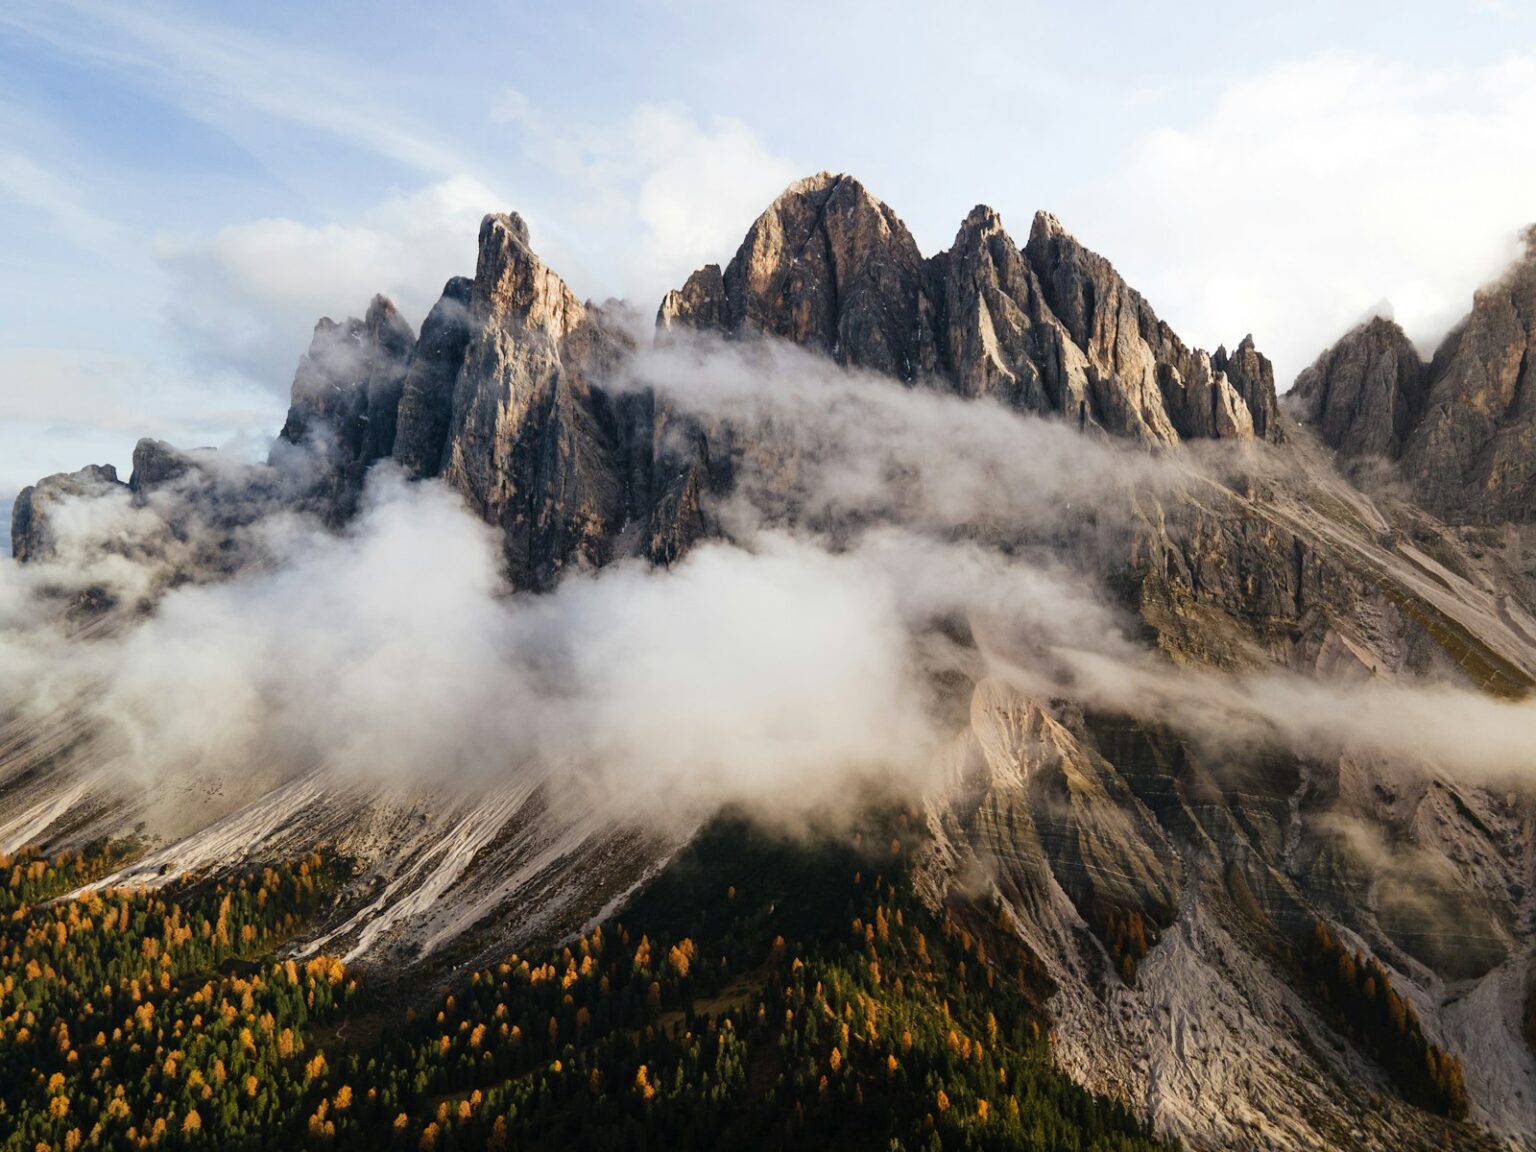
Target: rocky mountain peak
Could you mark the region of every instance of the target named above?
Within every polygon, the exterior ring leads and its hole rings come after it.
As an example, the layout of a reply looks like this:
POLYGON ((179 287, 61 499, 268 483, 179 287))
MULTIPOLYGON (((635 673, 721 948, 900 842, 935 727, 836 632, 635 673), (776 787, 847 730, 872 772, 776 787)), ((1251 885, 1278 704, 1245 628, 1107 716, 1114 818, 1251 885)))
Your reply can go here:
POLYGON ((415 340, 409 324, 402 318, 393 302, 382 294, 376 294, 370 302, 364 316, 363 327, 376 340, 385 341, 400 339, 407 344, 415 340))
POLYGON ((680 325, 736 335, 771 335, 827 352, 840 362, 975 397, 993 397, 1022 410, 1059 415, 1088 427, 1168 446, 1188 437, 1280 438, 1270 366, 1248 343, 1216 368, 1206 354, 1186 348, 1103 258, 1081 246, 1050 212, 1037 213, 1025 248, 1015 246, 994 209, 980 204, 963 220, 952 248, 925 261, 902 220, 853 177, 822 172, 792 185, 756 220, 723 273, 715 264, 701 269, 664 299, 656 320, 662 329, 680 325))
POLYGON ((530 247, 528 227, 519 214, 488 214, 481 223, 476 273, 473 282, 472 305, 482 317, 498 322, 514 322, 558 340, 582 321, 584 308, 558 275, 544 265, 530 247))
POLYGON ((1444 339, 1427 364, 1396 322, 1378 317, 1346 334, 1297 378, 1294 394, 1299 416, 1316 424, 1324 440, 1345 458, 1381 457, 1395 461, 1419 500, 1438 515, 1462 523, 1536 520, 1536 316, 1536 230, 1525 231, 1526 251, 1500 278, 1475 293, 1470 312, 1444 339))
POLYGON ((1075 241, 1056 215, 1048 210, 1037 210, 1032 220, 1028 241, 1028 245, 1043 244, 1057 238, 1063 238, 1075 241))
POLYGON ((371 300, 363 319, 351 318, 339 324, 326 317, 317 323, 309 349, 301 359, 292 382, 290 410, 279 439, 293 445, 309 444, 323 453, 332 467, 317 496, 317 505, 327 520, 338 522, 349 515, 368 465, 393 453, 399 402, 416 335, 389 299, 380 294, 371 300))
POLYGON ((467 277, 452 277, 445 286, 442 295, 424 320, 404 383, 398 413, 394 459, 410 474, 417 477, 436 476, 440 470, 451 417, 455 389, 471 334, 470 303, 475 282, 467 277))
POLYGON ((102 496, 125 488, 112 465, 89 465, 73 473, 59 473, 44 478, 21 490, 12 506, 11 539, 13 558, 21 563, 49 558, 57 543, 49 524, 50 512, 63 501, 102 496))
POLYGON ((1257 350, 1253 336, 1249 332, 1239 343, 1235 351, 1229 354, 1223 346, 1219 346, 1211 361, 1213 371, 1224 374, 1244 401, 1251 415, 1255 437, 1275 441, 1283 439, 1272 363, 1257 350))
POLYGON ((196 460, 189 454, 162 440, 142 437, 137 443, 132 454, 132 470, 129 482, 130 489, 137 496, 142 496, 161 486, 178 480, 196 466, 196 460))
MULTIPOLYGON (((926 305, 923 298, 924 260, 911 234, 896 213, 850 176, 822 173, 790 185, 755 222, 720 280, 721 299, 704 295, 700 302, 706 315, 717 308, 728 332, 778 336, 826 351, 839 361, 909 380, 930 366, 933 358, 931 329, 920 321, 926 305)), ((684 317, 697 324, 696 312, 684 317)))
POLYGON ((1000 216, 991 206, 984 204, 977 204, 967 215, 961 224, 957 237, 978 234, 984 235, 1002 231, 1002 222, 1000 216))
MULTIPOLYGON (((1187 438, 1252 438, 1257 428, 1252 404, 1211 363, 1207 354, 1187 347, 1105 258, 1083 246, 1052 213, 1036 213, 1025 253, 1040 282, 1048 306, 1085 357, 1102 425, 1111 431, 1154 444, 1171 444, 1187 438)), ((1278 425, 1264 419, 1265 431, 1271 438, 1278 436, 1278 425)), ((1258 407, 1272 406, 1272 398, 1258 397, 1258 407)))
MULTIPOLYGON (((602 308, 584 304, 532 249, 528 224, 517 213, 491 213, 481 220, 475 275, 451 279, 416 335, 389 299, 377 295, 358 319, 320 321, 296 371, 282 441, 315 449, 323 459, 309 505, 334 524, 350 516, 369 466, 390 457, 413 477, 440 476, 506 535, 510 575, 522 586, 545 586, 570 562, 596 563, 637 550, 667 563, 708 530, 707 495, 730 480, 730 437, 669 411, 651 396, 611 396, 603 380, 633 347, 626 326, 602 308)), ((898 214, 850 175, 823 172, 791 184, 757 217, 728 263, 705 265, 662 301, 657 328, 688 326, 735 339, 780 338, 817 350, 841 363, 918 385, 1068 420, 1081 429, 1171 446, 1188 437, 1275 436, 1271 370, 1249 339, 1216 360, 1183 345, 1103 258, 1083 248, 1049 212, 1034 217, 1027 246, 1018 247, 995 209, 979 204, 963 220, 951 248, 926 259, 898 214)), ((187 460, 153 443, 135 461, 144 486, 172 479, 187 460)))
POLYGON ((1376 316, 1351 331, 1298 376, 1292 394, 1303 418, 1318 425, 1325 440, 1347 456, 1379 455, 1397 459, 1421 415, 1427 389, 1426 368, 1407 334, 1393 319, 1376 316))

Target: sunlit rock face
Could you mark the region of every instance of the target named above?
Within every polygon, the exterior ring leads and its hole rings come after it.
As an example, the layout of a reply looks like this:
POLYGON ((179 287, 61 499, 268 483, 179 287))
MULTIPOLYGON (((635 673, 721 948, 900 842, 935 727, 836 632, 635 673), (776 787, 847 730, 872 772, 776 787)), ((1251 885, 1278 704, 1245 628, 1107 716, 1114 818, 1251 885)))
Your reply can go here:
POLYGON ((793 185, 760 216, 724 272, 709 265, 664 299, 657 321, 740 336, 769 334, 825 351, 842 363, 976 397, 990 396, 1021 410, 1048 413, 1157 445, 1189 438, 1278 438, 1272 371, 1248 340, 1218 365, 1207 354, 1186 347, 1102 257, 1083 248, 1050 213, 1037 213, 1025 248, 1016 247, 995 211, 980 205, 963 222, 952 247, 925 261, 901 219, 850 176, 824 173, 793 185))

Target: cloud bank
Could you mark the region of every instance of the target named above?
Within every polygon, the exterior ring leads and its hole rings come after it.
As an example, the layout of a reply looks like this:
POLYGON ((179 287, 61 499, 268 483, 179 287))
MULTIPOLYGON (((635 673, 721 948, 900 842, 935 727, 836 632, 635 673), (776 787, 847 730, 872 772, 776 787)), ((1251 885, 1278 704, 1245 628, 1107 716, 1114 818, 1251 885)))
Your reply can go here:
POLYGON ((851 788, 874 781, 916 794, 954 726, 956 678, 1002 677, 1030 694, 1143 717, 1233 756, 1264 743, 1319 757, 1357 749, 1490 782, 1527 774, 1536 710, 1444 686, 1319 684, 1279 673, 1244 678, 1176 668, 1144 648, 1104 576, 1125 553, 1135 500, 1177 498, 1182 485, 1209 480, 1190 453, 1156 456, 1048 421, 844 371, 796 348, 673 341, 640 354, 617 387, 654 387, 676 413, 738 433, 737 487, 715 510, 723 534, 665 570, 634 559, 571 575, 545 596, 510 592, 502 579, 499 539, 442 484, 408 482, 388 464, 372 470, 359 519, 336 535, 292 511, 267 466, 215 465, 221 497, 209 505, 200 472, 137 503, 124 493, 66 508, 57 523, 62 548, 52 562, 0 568, 0 711, 11 725, 78 713, 92 730, 91 767, 142 784, 195 775, 295 774, 323 767, 339 779, 424 788, 493 785, 521 772, 634 819, 672 826, 733 803, 792 820, 845 804, 851 788), (66 639, 79 622, 74 595, 84 588, 106 588, 121 608, 114 627, 66 639), (240 560, 233 577, 201 578, 232 549, 240 560), (227 543, 199 553, 210 532, 227 543))

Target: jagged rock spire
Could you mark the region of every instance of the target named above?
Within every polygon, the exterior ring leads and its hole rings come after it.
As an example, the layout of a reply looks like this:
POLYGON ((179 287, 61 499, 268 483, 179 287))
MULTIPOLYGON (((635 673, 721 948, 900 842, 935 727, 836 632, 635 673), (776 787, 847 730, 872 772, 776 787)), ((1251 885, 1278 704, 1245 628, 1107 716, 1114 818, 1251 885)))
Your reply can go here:
POLYGON ((925 261, 900 218, 851 177, 823 173, 792 185, 757 219, 724 272, 710 264, 665 298, 657 319, 663 329, 677 324, 740 334, 768 334, 827 351, 840 361, 910 380, 924 380, 971 397, 990 396, 1023 410, 1058 414, 1079 424, 1159 445, 1193 437, 1278 438, 1272 371, 1248 341, 1217 367, 1205 353, 1186 347, 1105 259, 1081 246, 1049 212, 1036 215, 1024 250, 1012 243, 995 211, 980 205, 965 220, 951 249, 925 261))
POLYGON ((661 322, 718 327, 732 334, 774 335, 829 352, 837 361, 909 380, 931 369, 934 361, 931 307, 925 295, 925 264, 913 237, 898 216, 850 176, 824 172, 790 185, 755 222, 722 275, 703 270, 662 303, 661 322))
POLYGON ((1346 334, 1297 378, 1294 392, 1297 414, 1317 425, 1324 440, 1346 458, 1377 456, 1395 460, 1419 500, 1434 513, 1453 521, 1475 523, 1536 520, 1536 340, 1536 230, 1527 231, 1527 252, 1502 277, 1475 293, 1471 312, 1448 334, 1427 364, 1402 329, 1392 320, 1376 318, 1346 334))

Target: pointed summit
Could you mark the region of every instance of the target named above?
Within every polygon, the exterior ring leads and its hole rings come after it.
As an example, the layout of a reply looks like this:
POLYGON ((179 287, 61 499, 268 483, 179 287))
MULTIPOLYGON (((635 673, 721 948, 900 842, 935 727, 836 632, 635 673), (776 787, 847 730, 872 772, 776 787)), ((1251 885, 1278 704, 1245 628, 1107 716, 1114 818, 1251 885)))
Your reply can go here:
POLYGON ((518 213, 485 215, 480 228, 477 264, 472 293, 472 308, 478 317, 495 325, 512 319, 553 339, 561 338, 582 321, 584 307, 559 276, 549 269, 530 248, 528 226, 518 213))
POLYGON ((707 269, 695 274, 681 291, 669 294, 658 318, 663 325, 717 326, 732 335, 774 335, 826 351, 839 361, 909 380, 934 368, 934 353, 928 301, 924 295, 925 263, 913 237, 896 213, 850 176, 823 172, 790 185, 752 225, 737 252, 718 279, 707 269))
POLYGON ((1060 415, 1078 424, 1154 444, 1173 444, 1185 438, 1278 438, 1272 371, 1249 343, 1215 369, 1206 353, 1186 347, 1102 257, 1083 247, 1050 212, 1037 212, 1023 250, 1008 235, 997 212, 983 203, 966 215, 951 249, 925 261, 900 217, 851 176, 824 172, 791 184, 754 223, 725 271, 707 265, 665 298, 657 315, 658 327, 689 326, 733 335, 771 335, 825 351, 841 363, 950 389, 966 397, 991 397, 1020 410, 1060 415))
POLYGON ((1323 439, 1346 457, 1377 455, 1394 459, 1399 457, 1422 413, 1429 383, 1428 372, 1410 338, 1395 321, 1378 315, 1346 334, 1297 377, 1292 395, 1306 420, 1319 426, 1323 439))

